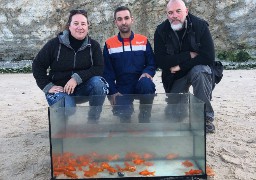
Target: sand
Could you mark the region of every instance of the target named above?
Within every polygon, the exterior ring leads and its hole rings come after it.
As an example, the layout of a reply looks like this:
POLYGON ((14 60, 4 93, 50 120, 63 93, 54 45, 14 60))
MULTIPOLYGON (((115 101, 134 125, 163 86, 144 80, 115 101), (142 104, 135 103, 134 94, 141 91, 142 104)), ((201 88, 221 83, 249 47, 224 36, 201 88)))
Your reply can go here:
MULTIPOLYGON (((0 123, 1 127, 0 136, 0 180, 47 180, 51 178, 50 173, 50 165, 49 130, 47 110, 47 104, 43 93, 37 86, 32 74, 0 74, 0 88, 1 92, 0 99, 0 123)), ((223 79, 216 87, 213 93, 213 99, 212 103, 215 111, 215 117, 216 133, 212 134, 207 134, 207 145, 206 149, 207 155, 207 164, 211 166, 215 172, 215 176, 208 179, 221 180, 251 180, 256 179, 256 128, 255 124, 256 118, 256 110, 255 106, 256 102, 256 70, 225 70, 223 79)), ((160 73, 158 72, 154 79, 157 85, 157 93, 164 92, 162 86, 160 78, 160 73)))

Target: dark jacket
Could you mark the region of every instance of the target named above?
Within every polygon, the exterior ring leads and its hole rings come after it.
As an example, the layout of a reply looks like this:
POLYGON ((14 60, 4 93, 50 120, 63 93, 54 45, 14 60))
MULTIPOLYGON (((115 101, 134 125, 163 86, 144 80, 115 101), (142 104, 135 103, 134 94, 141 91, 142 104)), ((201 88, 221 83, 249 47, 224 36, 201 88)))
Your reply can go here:
POLYGON ((52 86, 56 85, 64 87, 67 82, 73 77, 79 85, 83 82, 85 82, 94 76, 101 76, 103 73, 103 69, 104 65, 102 53, 99 43, 87 36, 82 45, 76 53, 70 45, 69 38, 69 31, 65 30, 56 37, 47 42, 44 46, 39 52, 35 58, 32 65, 33 74, 40 89, 47 93, 52 86), (48 68, 51 70, 47 74, 48 68))
POLYGON ((175 80, 180 78, 186 75, 191 68, 197 65, 207 65, 211 66, 215 59, 215 53, 213 41, 209 30, 207 22, 189 13, 186 19, 187 23, 186 30, 185 30, 183 38, 180 42, 176 33, 172 29, 168 20, 165 21, 158 26, 155 32, 154 37, 154 49, 156 60, 158 67, 162 69, 162 80, 165 88, 171 88, 172 84, 175 80), (179 65, 181 69, 180 71, 174 74, 170 73, 170 68, 179 65), (199 55, 192 59, 189 52, 197 52, 199 55))

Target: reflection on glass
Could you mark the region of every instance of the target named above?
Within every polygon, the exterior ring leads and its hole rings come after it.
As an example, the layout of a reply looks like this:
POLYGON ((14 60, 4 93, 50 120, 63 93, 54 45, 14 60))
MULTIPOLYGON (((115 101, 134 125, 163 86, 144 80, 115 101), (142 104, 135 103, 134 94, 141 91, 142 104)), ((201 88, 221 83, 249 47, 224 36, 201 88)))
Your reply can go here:
POLYGON ((66 108, 62 106, 49 107, 50 136, 51 144, 52 177, 58 179, 110 178, 133 177, 181 177, 194 176, 206 178, 205 167, 205 146, 204 103, 190 94, 157 94, 155 95, 126 95, 119 98, 118 102, 115 106, 111 106, 107 96, 102 107, 90 106, 86 97, 77 97, 77 106, 72 108, 66 108), (103 108, 97 121, 92 121, 88 115, 92 108, 103 108))

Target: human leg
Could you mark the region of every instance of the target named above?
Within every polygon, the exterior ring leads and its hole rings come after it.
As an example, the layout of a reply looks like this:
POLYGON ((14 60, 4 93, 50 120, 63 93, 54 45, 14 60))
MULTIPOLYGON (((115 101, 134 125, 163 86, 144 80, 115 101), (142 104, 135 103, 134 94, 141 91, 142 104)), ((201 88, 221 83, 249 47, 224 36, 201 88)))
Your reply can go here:
POLYGON ((166 102, 167 100, 167 105, 165 109, 165 113, 167 120, 174 122, 179 122, 183 120, 187 117, 188 117, 189 111, 188 107, 189 99, 187 95, 180 93, 188 93, 189 89, 189 85, 186 77, 184 77, 174 81, 169 93, 171 94, 167 94, 167 97, 166 102))
MULTIPOLYGON (((49 106, 58 108, 63 108, 62 111, 63 110, 65 111, 62 113, 68 116, 71 115, 75 112, 74 108, 76 105, 74 98, 66 93, 60 92, 58 93, 47 93, 46 95, 46 99, 49 105, 49 106), (64 109, 64 106, 66 108, 64 109)), ((58 111, 61 111, 61 109, 60 110, 58 111)))
POLYGON ((120 118, 120 122, 125 123, 130 123, 131 121, 131 115, 132 115, 134 111, 133 104, 134 96, 130 94, 127 95, 125 94, 121 96, 116 96, 115 102, 117 103, 113 106, 113 113, 114 115, 119 117, 120 118))
POLYGON ((212 85, 212 81, 211 70, 209 66, 199 65, 191 69, 187 76, 193 88, 193 94, 198 98, 204 102, 205 102, 206 107, 205 105, 206 125, 206 131, 209 132, 214 132, 215 130, 215 128, 212 122, 213 122, 214 118, 214 111, 211 104, 212 85))
POLYGON ((155 90, 156 92, 155 85, 150 78, 142 77, 138 82, 135 89, 135 93, 138 94, 139 94, 140 102, 139 108, 140 110, 138 117, 140 123, 146 123, 150 121, 152 106, 155 95, 155 90))
POLYGON ((210 67, 202 65, 198 65, 191 69, 187 76, 193 88, 193 94, 198 98, 204 102, 206 103, 206 116, 208 119, 212 119, 213 122, 214 116, 214 112, 210 102, 211 98, 212 88, 212 84, 211 71, 210 67))
POLYGON ((75 102, 73 98, 66 93, 60 92, 58 93, 47 93, 46 95, 46 99, 49 105, 50 106, 54 105, 56 103, 61 100, 60 104, 59 102, 58 105, 60 107, 75 107, 75 102))
POLYGON ((102 106, 104 102, 108 90, 107 88, 107 84, 103 77, 98 76, 94 76, 86 82, 83 83, 79 85, 76 89, 74 93, 75 96, 89 96, 89 102, 90 108, 88 114, 88 119, 90 120, 94 120, 94 121, 98 120, 102 111, 102 106))

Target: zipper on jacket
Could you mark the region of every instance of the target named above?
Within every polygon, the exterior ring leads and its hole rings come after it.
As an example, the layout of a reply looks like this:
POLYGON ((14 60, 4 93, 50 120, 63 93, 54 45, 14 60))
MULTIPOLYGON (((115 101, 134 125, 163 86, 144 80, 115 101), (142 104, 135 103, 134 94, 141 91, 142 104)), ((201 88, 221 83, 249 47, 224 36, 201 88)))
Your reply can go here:
POLYGON ((178 34, 177 36, 177 34, 175 30, 174 33, 178 40, 179 44, 179 50, 181 51, 182 50, 183 40, 187 31, 187 28, 185 28, 185 30, 181 39, 180 41, 178 34))
MULTIPOLYGON (((76 56, 77 52, 74 51, 74 61, 73 68, 75 68, 76 64, 76 56)), ((73 74, 73 73, 72 72, 72 74, 73 74)))

